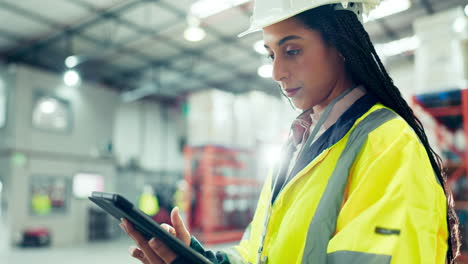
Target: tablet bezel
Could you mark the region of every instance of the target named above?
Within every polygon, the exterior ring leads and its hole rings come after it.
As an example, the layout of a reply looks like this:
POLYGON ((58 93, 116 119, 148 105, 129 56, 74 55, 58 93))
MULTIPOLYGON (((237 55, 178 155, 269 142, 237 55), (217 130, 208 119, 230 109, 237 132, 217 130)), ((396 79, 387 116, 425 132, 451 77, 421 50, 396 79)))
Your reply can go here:
POLYGON ((99 192, 92 192, 92 195, 88 198, 119 221, 124 218, 131 222, 136 230, 140 232, 147 240, 151 239, 152 237, 156 237, 161 240, 179 256, 188 261, 195 264, 213 264, 202 255, 191 248, 165 230, 155 221, 143 212, 137 208, 129 201, 121 195, 115 193, 99 192))

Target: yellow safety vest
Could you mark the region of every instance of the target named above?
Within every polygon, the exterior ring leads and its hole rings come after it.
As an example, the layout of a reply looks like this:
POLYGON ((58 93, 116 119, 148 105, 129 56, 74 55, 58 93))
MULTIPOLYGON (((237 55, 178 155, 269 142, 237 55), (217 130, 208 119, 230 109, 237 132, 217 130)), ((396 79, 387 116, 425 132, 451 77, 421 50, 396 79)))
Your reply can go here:
POLYGON ((34 194, 32 198, 32 208, 34 212, 35 213, 39 215, 46 215, 50 213, 52 209, 52 205, 51 200, 47 194, 34 194))
POLYGON ((155 195, 148 193, 144 193, 140 196, 139 203, 139 209, 145 213, 150 216, 154 216, 155 215, 159 212, 159 203, 157 198, 155 195))
POLYGON ((262 249, 261 259, 263 263, 276 264, 309 263, 313 264, 338 263, 379 263, 416 264, 445 263, 448 234, 446 217, 447 211, 445 194, 433 171, 431 164, 425 149, 412 129, 403 119, 381 104, 375 104, 356 120, 349 131, 337 142, 323 151, 296 174, 280 193, 271 206, 273 176, 269 177, 265 182, 253 220, 239 246, 235 247, 237 256, 232 255, 232 260, 241 258, 243 263, 257 263, 259 249, 262 249), (381 119, 376 112, 382 112, 387 119, 360 136, 361 132, 353 133, 364 119, 381 119), (344 178, 335 169, 342 166, 345 162, 350 164, 344 178), (263 245, 261 244, 267 214, 269 214, 263 245), (350 162, 349 152, 355 152, 350 162), (388 118, 390 112, 394 115, 388 118), (353 143, 362 140, 359 144, 353 143))

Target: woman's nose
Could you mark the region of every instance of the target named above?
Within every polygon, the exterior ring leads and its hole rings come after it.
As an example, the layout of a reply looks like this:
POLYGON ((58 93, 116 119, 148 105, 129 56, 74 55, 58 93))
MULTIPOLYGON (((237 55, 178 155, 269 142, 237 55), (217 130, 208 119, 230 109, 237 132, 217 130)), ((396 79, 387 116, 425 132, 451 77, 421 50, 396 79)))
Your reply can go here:
POLYGON ((280 83, 281 82, 285 81, 289 76, 287 69, 285 64, 280 61, 279 59, 275 59, 273 62, 273 70, 272 77, 275 81, 280 83))

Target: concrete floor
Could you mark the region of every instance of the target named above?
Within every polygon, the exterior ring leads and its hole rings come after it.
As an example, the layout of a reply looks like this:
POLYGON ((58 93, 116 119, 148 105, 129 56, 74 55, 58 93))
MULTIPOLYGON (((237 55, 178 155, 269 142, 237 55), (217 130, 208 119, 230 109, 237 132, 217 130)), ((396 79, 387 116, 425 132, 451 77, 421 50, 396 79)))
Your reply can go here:
MULTIPOLYGON (((67 247, 39 248, 25 248, 13 247, 9 245, 10 238, 6 228, 0 216, 0 264, 99 264, 103 263, 118 264, 138 264, 140 262, 129 255, 128 250, 134 243, 131 239, 126 236, 107 242, 93 242, 67 247)), ((232 243, 206 247, 210 250, 216 251, 236 245, 238 243, 232 243)))
MULTIPOLYGON (((99 264, 103 263, 120 264, 136 264, 140 262, 129 256, 128 249, 133 243, 130 239, 122 238, 118 240, 110 242, 94 242, 73 247, 55 248, 29 248, 25 249, 21 248, 4 248, 0 250, 0 263, 3 264, 99 264)), ((221 245, 209 247, 212 250, 217 250, 228 247, 234 244, 227 244, 225 245, 221 245)))

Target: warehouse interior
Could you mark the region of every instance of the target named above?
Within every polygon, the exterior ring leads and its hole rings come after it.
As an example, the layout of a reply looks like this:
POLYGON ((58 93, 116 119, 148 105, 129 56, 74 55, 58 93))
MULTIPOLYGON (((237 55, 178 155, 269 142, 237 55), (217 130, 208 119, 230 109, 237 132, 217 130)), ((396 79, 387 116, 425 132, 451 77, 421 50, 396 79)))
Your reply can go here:
MULTIPOLYGON (((238 34, 248 28, 253 6, 252 0, 42 0, 0 0, 0 153, 0 263, 140 263, 126 251, 132 242, 118 226, 118 222, 87 199, 93 190, 119 193, 145 208, 147 214, 160 223, 169 223, 172 208, 179 206, 192 233, 209 248, 216 249, 235 244, 240 240, 255 211, 262 184, 279 157, 282 144, 287 140, 292 120, 298 115, 272 79, 272 66, 263 47, 262 33, 255 33, 238 39, 238 34), (148 196, 146 207, 140 204, 148 196)), ((465 0, 385 0, 365 19, 364 25, 394 82, 423 124, 433 148, 441 155, 455 199, 455 205, 461 225, 463 251, 458 263, 468 263, 468 172, 466 142, 468 134, 468 4, 465 0)))

